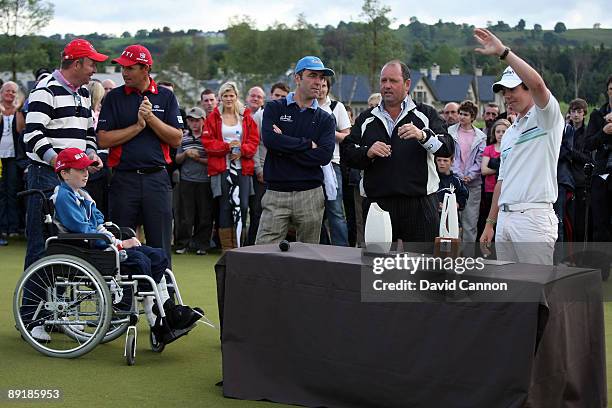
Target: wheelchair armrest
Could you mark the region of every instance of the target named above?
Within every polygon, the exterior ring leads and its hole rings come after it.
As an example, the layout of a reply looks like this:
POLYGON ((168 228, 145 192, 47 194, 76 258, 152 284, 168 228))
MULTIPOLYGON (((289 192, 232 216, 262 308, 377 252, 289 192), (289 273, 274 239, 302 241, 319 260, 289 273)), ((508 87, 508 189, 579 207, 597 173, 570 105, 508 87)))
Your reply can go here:
POLYGON ((109 221, 103 223, 107 230, 111 232, 117 238, 122 240, 125 239, 129 239, 136 236, 135 232, 132 228, 128 227, 121 227, 109 221))
POLYGON ((102 240, 108 244, 112 244, 111 239, 107 235, 99 233, 61 233, 57 235, 57 240, 81 240, 79 241, 88 240, 102 240))
POLYGON ((122 238, 125 239, 129 239, 135 237, 136 237, 136 233, 132 228, 128 227, 121 227, 120 229, 122 238))

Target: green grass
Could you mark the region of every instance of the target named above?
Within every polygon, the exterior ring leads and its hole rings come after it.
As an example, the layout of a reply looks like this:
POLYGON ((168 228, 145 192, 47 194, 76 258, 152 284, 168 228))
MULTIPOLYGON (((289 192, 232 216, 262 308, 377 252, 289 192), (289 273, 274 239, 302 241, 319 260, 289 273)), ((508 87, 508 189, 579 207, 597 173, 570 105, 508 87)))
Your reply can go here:
MULTIPOLYGON (((0 391, 12 388, 61 389, 64 395, 61 404, 45 403, 44 407, 134 407, 138 406, 157 407, 279 407, 284 405, 227 399, 222 396, 222 388, 214 385, 222 379, 219 332, 205 326, 198 327, 187 336, 170 345, 160 355, 149 350, 148 333, 144 317, 140 322, 136 366, 126 367, 123 357, 123 338, 98 347, 83 357, 72 360, 48 358, 35 351, 21 339, 15 329, 12 311, 12 300, 14 287, 21 273, 25 246, 24 241, 12 241, 8 247, 0 247, 0 359, 2 366, 0 373, 0 391)), ((217 325, 218 319, 214 265, 219 255, 196 256, 192 255, 174 256, 174 270, 186 304, 203 306, 210 317, 217 325)), ((606 339, 612 336, 612 303, 605 303, 606 339)), ((612 368, 612 347, 609 340, 606 345, 607 355, 607 369, 612 368)), ((3 404, 18 407, 32 406, 23 403, 3 404)), ((608 394, 612 391, 612 379, 608 378, 608 394)))
MULTIPOLYGON (((147 327, 143 315, 139 323, 136 366, 126 366, 123 356, 123 337, 108 344, 100 345, 91 352, 80 358, 71 360, 45 357, 37 352, 21 339, 14 327, 12 308, 13 291, 22 269, 25 246, 24 241, 12 242, 9 246, 0 248, 0 359, 2 366, 0 373, 0 391, 12 388, 61 389, 63 393, 62 407, 134 407, 138 406, 159 407, 270 407, 270 403, 233 400, 224 398, 222 394, 222 388, 214 385, 222 379, 219 332, 201 324, 187 336, 167 346, 161 354, 150 352, 147 327)), ((203 307, 213 322, 218 323, 218 314, 214 268, 218 255, 197 256, 193 255, 174 256, 174 269, 185 303, 203 307)), ((3 404, 3 406, 31 406, 23 403, 3 404)), ((44 403, 45 407, 61 406, 60 404, 44 403)))

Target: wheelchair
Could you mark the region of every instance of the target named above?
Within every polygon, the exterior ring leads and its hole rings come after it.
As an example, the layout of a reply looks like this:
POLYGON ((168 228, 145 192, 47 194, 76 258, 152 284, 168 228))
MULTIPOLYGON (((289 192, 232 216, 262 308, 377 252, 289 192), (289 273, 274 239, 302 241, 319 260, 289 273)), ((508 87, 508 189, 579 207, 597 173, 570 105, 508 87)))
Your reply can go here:
MULTIPOLYGON (((105 249, 94 248, 93 243, 101 239, 110 244, 110 239, 104 234, 59 233, 53 219, 53 202, 45 196, 45 190, 29 190, 18 193, 20 197, 39 195, 42 200, 43 220, 47 236, 45 243, 45 256, 27 268, 17 283, 13 300, 13 311, 17 329, 25 341, 38 351, 46 356, 62 358, 76 358, 88 353, 99 344, 109 342, 125 335, 124 356, 128 365, 135 364, 137 332, 136 326, 141 312, 138 304, 147 296, 154 297, 157 305, 161 305, 158 287, 150 276, 134 274, 127 268, 120 265, 120 252, 111 244, 105 249), (35 326, 42 326, 50 339, 41 339, 34 336, 31 331, 35 326)), ((152 327, 149 334, 150 350, 161 353, 167 344, 187 334, 195 325, 182 330, 173 330, 161 339, 157 337, 152 327)), ((169 292, 175 303, 182 305, 183 301, 174 275, 170 269, 166 269, 165 276, 169 292)), ((111 223, 105 223, 105 227, 119 239, 126 239, 136 235, 130 228, 120 228, 111 223)), ((163 307, 158 307, 157 312, 163 322, 166 317, 163 307)), ((200 323, 215 327, 202 313, 200 323)))

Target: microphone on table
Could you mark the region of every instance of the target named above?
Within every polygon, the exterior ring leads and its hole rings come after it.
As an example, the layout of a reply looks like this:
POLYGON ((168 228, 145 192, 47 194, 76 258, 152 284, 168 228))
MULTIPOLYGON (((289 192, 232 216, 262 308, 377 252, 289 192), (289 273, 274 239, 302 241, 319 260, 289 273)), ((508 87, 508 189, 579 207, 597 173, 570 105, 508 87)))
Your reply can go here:
POLYGON ((286 252, 290 249, 290 245, 289 241, 285 240, 282 240, 279 244, 279 248, 282 252, 286 252))

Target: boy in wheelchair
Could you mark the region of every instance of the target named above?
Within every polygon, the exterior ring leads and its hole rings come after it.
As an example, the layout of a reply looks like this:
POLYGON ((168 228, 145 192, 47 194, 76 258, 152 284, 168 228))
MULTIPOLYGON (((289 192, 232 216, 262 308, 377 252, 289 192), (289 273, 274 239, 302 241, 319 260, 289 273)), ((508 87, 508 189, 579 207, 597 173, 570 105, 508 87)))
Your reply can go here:
MULTIPOLYGON (((69 148, 60 152, 57 158, 55 169, 62 181, 53 194, 55 210, 55 220, 58 228, 73 233, 101 233, 107 235, 121 253, 121 266, 125 266, 139 274, 151 276, 156 283, 166 317, 164 322, 159 315, 158 306, 154 302, 152 297, 144 297, 144 308, 147 319, 157 338, 167 344, 175 339, 173 331, 186 330, 192 328, 203 313, 201 309, 175 304, 169 294, 164 273, 169 264, 168 259, 163 249, 149 247, 140 243, 136 237, 124 240, 119 240, 104 227, 104 216, 96 207, 95 203, 86 191, 82 190, 88 182, 88 172, 86 168, 95 162, 90 160, 84 152, 76 148, 69 148)), ((99 240, 94 245, 101 248, 109 246, 106 242, 99 240)))

